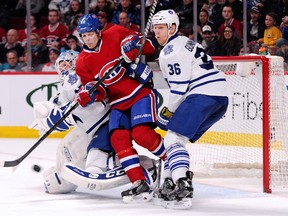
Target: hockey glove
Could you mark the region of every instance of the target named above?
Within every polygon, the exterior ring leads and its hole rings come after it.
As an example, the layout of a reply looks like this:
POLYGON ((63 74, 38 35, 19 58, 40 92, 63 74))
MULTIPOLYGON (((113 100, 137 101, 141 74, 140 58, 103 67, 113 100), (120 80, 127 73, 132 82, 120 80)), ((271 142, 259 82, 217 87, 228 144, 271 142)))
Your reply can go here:
POLYGON ((161 129, 166 131, 167 129, 167 125, 169 121, 173 114, 173 113, 169 111, 169 110, 165 105, 165 108, 164 106, 158 115, 157 122, 158 127, 161 129))
POLYGON ((142 84, 146 84, 147 83, 152 79, 153 75, 153 73, 150 67, 143 63, 139 63, 138 65, 134 63, 131 63, 127 68, 128 76, 132 77, 136 77, 142 84))
MULTIPOLYGON (((34 113, 35 119, 33 123, 28 127, 31 128, 38 130, 39 134, 41 135, 43 134, 56 124, 60 118, 62 118, 65 113, 65 112, 69 106, 69 102, 64 106, 60 108, 54 104, 50 102, 41 102, 34 104, 34 113)), ((57 131, 65 131, 67 130, 73 125, 74 121, 69 116, 61 122, 54 130, 57 131)))
POLYGON ((80 106, 85 107, 88 105, 93 103, 97 101, 102 101, 105 97, 106 94, 105 90, 101 85, 96 88, 98 89, 94 90, 91 94, 89 94, 89 90, 95 85, 96 81, 94 81, 86 84, 83 89, 82 88, 76 97, 77 100, 80 105, 80 106))
POLYGON ((124 59, 127 63, 130 63, 134 61, 138 56, 141 45, 141 41, 139 37, 140 36, 134 35, 129 35, 124 39, 122 40, 121 45, 121 52, 124 59))
MULTIPOLYGON (((54 107, 56 108, 52 109, 49 115, 46 120, 46 121, 48 128, 49 129, 55 125, 59 120, 60 119, 62 118, 65 113, 66 109, 67 109, 69 104, 67 104, 67 106, 61 108, 61 109, 56 106, 54 107)), ((60 131, 60 132, 68 130, 70 127, 71 126, 73 125, 72 122, 70 122, 68 118, 64 120, 55 128, 56 131, 60 131)))

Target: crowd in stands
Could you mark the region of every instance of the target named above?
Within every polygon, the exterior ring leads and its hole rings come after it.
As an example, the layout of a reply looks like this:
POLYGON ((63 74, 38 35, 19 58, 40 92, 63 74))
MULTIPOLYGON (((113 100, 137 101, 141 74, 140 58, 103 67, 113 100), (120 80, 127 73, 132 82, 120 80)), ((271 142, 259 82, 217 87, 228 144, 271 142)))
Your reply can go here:
MULTIPOLYGON (((233 56, 242 55, 246 52, 259 54, 259 49, 266 50, 268 54, 283 56, 284 62, 288 63, 288 0, 247 0, 247 18, 243 20, 243 0, 197 0, 197 20, 197 32, 193 32, 193 23, 194 11, 193 0, 159 0, 156 11, 167 9, 175 9, 180 19, 179 33, 200 42, 211 56, 233 56), (243 49, 243 34, 247 35, 247 49, 243 49), (243 23, 247 19, 247 32, 243 32, 243 23)), ((82 44, 77 31, 77 24, 79 19, 85 12, 85 0, 30 0, 31 6, 30 26, 31 55, 32 63, 31 68, 27 67, 28 54, 27 49, 27 33, 26 0, 1 0, 0 5, 0 71, 55 71, 54 64, 55 60, 62 51, 71 49, 81 52, 82 44)), ((89 0, 89 13, 93 13, 98 16, 103 32, 114 25, 120 25, 141 32, 141 0, 89 0)), ((150 8, 154 0, 145 0, 145 17, 147 22, 150 8)), ((150 58, 155 60, 157 54, 150 58)))

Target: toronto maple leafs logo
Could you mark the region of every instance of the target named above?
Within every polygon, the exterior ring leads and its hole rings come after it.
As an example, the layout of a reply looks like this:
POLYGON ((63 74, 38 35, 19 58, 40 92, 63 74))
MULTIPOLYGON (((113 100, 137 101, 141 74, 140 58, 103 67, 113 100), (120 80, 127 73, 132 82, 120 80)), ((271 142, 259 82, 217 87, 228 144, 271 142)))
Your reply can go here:
POLYGON ((75 84, 78 80, 78 77, 76 73, 72 74, 69 74, 68 83, 72 84, 71 85, 75 84))
POLYGON ((173 52, 173 45, 169 45, 165 47, 163 51, 164 51, 164 55, 167 55, 173 52))

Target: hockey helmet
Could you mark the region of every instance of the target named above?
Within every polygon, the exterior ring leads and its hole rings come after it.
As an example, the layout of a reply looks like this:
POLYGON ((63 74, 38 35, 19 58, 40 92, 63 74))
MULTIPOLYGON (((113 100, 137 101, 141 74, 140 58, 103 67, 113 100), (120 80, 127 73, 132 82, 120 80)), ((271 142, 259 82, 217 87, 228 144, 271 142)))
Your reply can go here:
POLYGON ((99 33, 100 31, 101 25, 99 20, 95 14, 87 14, 80 17, 80 18, 78 22, 77 31, 78 31, 80 35, 84 33, 92 31, 96 31, 96 33, 99 33))
POLYGON ((169 29, 173 26, 171 25, 174 24, 176 25, 176 29, 175 34, 178 30, 179 24, 179 18, 175 11, 171 9, 167 10, 162 10, 158 12, 153 16, 152 21, 152 25, 163 24, 167 24, 168 29, 169 29))
POLYGON ((63 81, 65 77, 66 76, 71 73, 75 72, 76 63, 77 57, 78 59, 79 52, 72 50, 68 50, 61 53, 56 60, 55 65, 57 71, 59 75, 61 81, 63 81))

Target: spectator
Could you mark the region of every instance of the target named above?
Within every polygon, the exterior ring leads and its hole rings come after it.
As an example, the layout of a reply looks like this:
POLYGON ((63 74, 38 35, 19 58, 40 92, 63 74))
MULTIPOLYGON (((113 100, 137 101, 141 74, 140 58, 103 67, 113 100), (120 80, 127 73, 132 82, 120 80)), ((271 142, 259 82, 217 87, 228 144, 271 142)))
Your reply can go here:
POLYGON ((249 13, 250 17, 250 19, 248 19, 247 28, 247 42, 250 43, 255 43, 258 39, 263 37, 265 28, 265 26, 261 21, 261 14, 258 8, 259 7, 252 7, 249 13))
MULTIPOLYGON (((45 1, 34 0, 30 0, 31 10, 31 14, 39 15, 39 14, 41 10, 45 5, 45 1)), ((15 8, 15 15, 23 17, 27 16, 26 15, 26 0, 19 0, 15 8)))
POLYGON ((84 10, 79 0, 72 0, 70 3, 69 10, 62 16, 61 23, 65 24, 68 27, 69 31, 70 32, 71 32, 75 29, 74 28, 72 21, 73 22, 76 16, 82 16, 84 14, 84 10))
POLYGON ((90 10, 90 13, 93 13, 97 15, 100 11, 105 12, 106 14, 107 22, 112 22, 113 14, 113 13, 115 9, 115 4, 113 0, 97 0, 97 4, 90 10))
POLYGON ((232 26, 235 30, 238 37, 242 39, 243 35, 243 24, 238 20, 233 18, 233 14, 234 15, 232 7, 228 5, 226 5, 225 7, 224 5, 222 12, 222 16, 224 19, 225 20, 224 23, 221 24, 218 30, 218 32, 219 36, 226 26, 232 26))
POLYGON ((0 28, 0 44, 5 43, 7 39, 6 36, 7 34, 5 30, 1 27, 0 28))
POLYGON ((10 29, 7 33, 7 42, 3 44, 0 45, 0 63, 7 62, 6 53, 11 50, 16 50, 17 54, 17 58, 18 56, 22 56, 24 52, 24 48, 22 47, 20 42, 18 40, 18 31, 15 29, 10 29))
POLYGON ((68 50, 73 50, 79 52, 83 51, 82 50, 82 46, 79 43, 79 42, 78 38, 74 35, 70 34, 71 35, 68 35, 66 39, 66 44, 68 44, 64 47, 62 47, 61 52, 68 50))
POLYGON ((180 23, 179 26, 179 32, 184 33, 182 34, 187 35, 187 32, 189 32, 189 29, 193 28, 193 4, 192 0, 182 0, 182 2, 180 5, 175 8, 175 12, 176 12, 179 18, 180 23))
POLYGON ((284 44, 283 43, 276 52, 275 55, 283 57, 284 61, 284 70, 287 71, 288 71, 288 45, 284 44))
POLYGON ((68 36, 69 32, 68 28, 63 24, 59 22, 60 17, 59 12, 60 11, 54 10, 50 10, 48 13, 48 18, 49 24, 42 27, 40 31, 40 36, 48 48, 53 47, 55 47, 59 49, 65 44, 66 37, 68 36))
POLYGON ((206 48, 207 53, 212 56, 238 56, 242 42, 237 35, 236 31, 235 30, 232 26, 226 26, 223 31, 215 42, 210 43, 206 48))
POLYGON ((119 25, 120 25, 126 28, 139 32, 141 31, 139 27, 136 25, 130 22, 130 20, 128 16, 127 12, 121 12, 119 15, 119 25))
POLYGON ((70 7, 71 0, 51 0, 49 4, 48 5, 49 12, 51 10, 55 10, 59 11, 59 14, 60 12, 61 16, 63 16, 69 11, 69 7, 70 7))
POLYGON ((101 31, 107 30, 108 29, 112 26, 115 24, 111 24, 113 23, 107 21, 107 17, 105 12, 101 11, 100 10, 97 14, 97 16, 101 25, 101 31))
POLYGON ((200 41, 203 39, 202 34, 203 34, 202 29, 203 27, 207 25, 211 27, 212 31, 215 33, 217 32, 215 26, 210 22, 209 21, 209 15, 207 10, 203 9, 202 8, 200 12, 199 13, 199 17, 198 15, 199 20, 197 28, 198 38, 199 42, 200 41))
POLYGON ((31 45, 32 59, 31 66, 36 70, 41 70, 41 69, 45 63, 49 62, 49 51, 47 47, 43 42, 40 37, 37 33, 31 33, 30 40, 31 38, 31 45))
POLYGON ((51 47, 49 50, 49 59, 50 61, 48 63, 44 64, 43 69, 42 67, 42 72, 52 72, 57 71, 55 67, 55 64, 56 60, 58 57, 60 53, 60 51, 55 47, 51 47))
MULTIPOLYGON (((31 68, 28 67, 28 51, 26 50, 25 49, 23 57, 23 61, 24 62, 20 63, 20 71, 25 72, 34 71, 34 69, 32 65, 31 64, 31 68)), ((32 56, 31 57, 32 59, 32 56)))
MULTIPOLYGON (((161 10, 166 10, 172 8, 174 9, 173 5, 174 5, 171 0, 159 0, 157 4, 155 9, 155 13, 161 10)), ((150 10, 153 4, 154 0, 146 0, 145 7, 145 23, 149 22, 148 21, 149 16, 150 14, 150 10)))
POLYGON ((80 36, 77 30, 77 28, 78 22, 80 18, 82 15, 76 15, 73 19, 72 23, 71 24, 71 28, 74 30, 71 31, 71 35, 72 34, 79 38, 80 36))
POLYGON ((131 0, 120 0, 120 2, 115 9, 114 12, 112 20, 112 23, 119 24, 119 14, 124 11, 127 12, 131 23, 135 24, 139 26, 140 26, 140 11, 132 4, 131 0))
POLYGON ((209 22, 215 25, 216 29, 218 29, 223 21, 224 21, 222 15, 222 10, 223 6, 218 3, 217 4, 217 0, 208 0, 208 4, 206 3, 203 4, 202 9, 204 9, 208 11, 209 15, 209 22))
POLYGON ((205 48, 215 40, 215 34, 212 29, 211 26, 207 25, 205 25, 204 27, 203 25, 202 32, 202 40, 199 41, 199 42, 203 47, 204 48, 205 48))
POLYGON ((16 51, 15 50, 11 50, 6 53, 6 58, 7 62, 3 63, 0 67, 0 71, 5 72, 11 72, 20 71, 21 69, 20 65, 18 61, 18 55, 16 51))
POLYGON ((233 11, 233 18, 240 21, 243 21, 243 2, 238 0, 227 0, 225 4, 223 5, 226 6, 231 6, 233 11))
POLYGON ((282 38, 279 38, 276 43, 276 45, 279 49, 282 45, 288 45, 288 16, 286 16, 282 18, 282 21, 280 25, 280 29, 282 33, 282 38))
MULTIPOLYGON (((20 44, 24 47, 26 47, 27 41, 27 28, 23 29, 18 30, 19 39, 18 40, 22 43, 20 44)), ((39 34, 40 32, 40 31, 36 26, 36 22, 35 17, 36 16, 32 15, 30 17, 30 23, 31 33, 35 33, 39 34)), ((27 25, 27 20, 25 19, 26 27, 27 25)))
POLYGON ((263 38, 258 39, 258 41, 261 45, 262 47, 266 47, 268 48, 268 52, 272 55, 275 54, 276 50, 276 43, 278 39, 282 37, 282 33, 278 27, 276 25, 277 16, 275 13, 271 12, 271 13, 266 14, 265 19, 265 23, 266 29, 264 30, 264 34, 263 38))
POLYGON ((252 50, 253 49, 249 46, 246 47, 246 52, 244 55, 244 46, 242 45, 241 44, 240 49, 238 55, 241 56, 246 55, 252 53, 253 53, 252 50))

